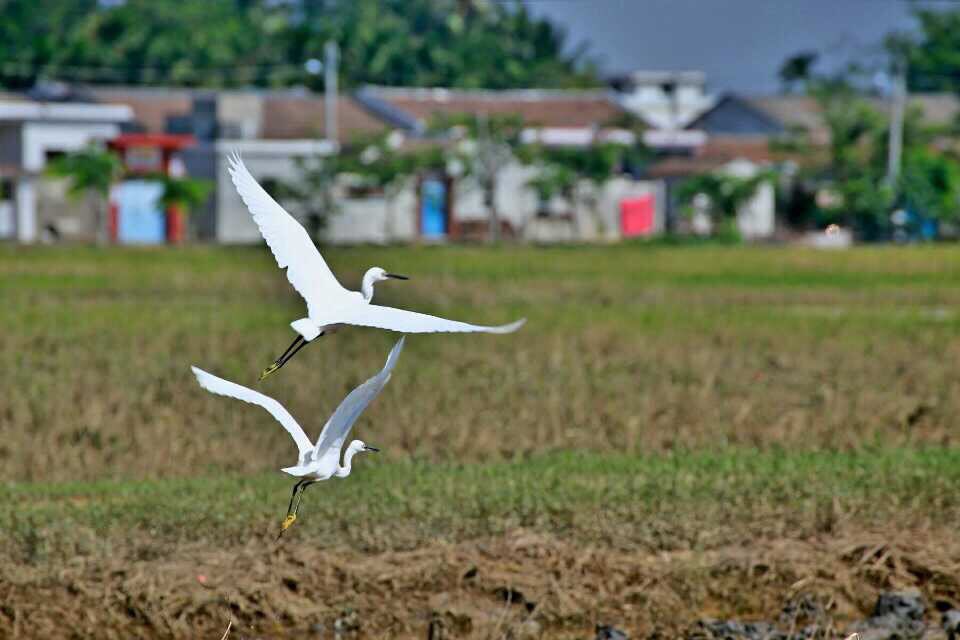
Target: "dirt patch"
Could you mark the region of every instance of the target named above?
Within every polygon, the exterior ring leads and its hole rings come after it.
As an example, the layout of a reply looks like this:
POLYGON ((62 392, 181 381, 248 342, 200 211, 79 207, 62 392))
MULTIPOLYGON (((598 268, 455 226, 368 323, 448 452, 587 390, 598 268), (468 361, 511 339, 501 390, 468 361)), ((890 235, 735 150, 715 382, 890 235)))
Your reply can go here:
POLYGON ((439 540, 412 551, 365 554, 348 549, 322 550, 322 541, 292 538, 277 546, 261 540, 224 551, 192 546, 144 560, 124 553, 112 558, 77 558, 60 566, 25 567, 6 564, 0 579, 0 638, 219 638, 228 620, 234 620, 232 638, 332 637, 458 638, 463 637, 592 637, 597 624, 612 624, 636 637, 694 637, 702 628, 699 619, 780 620, 803 601, 816 603, 825 618, 818 622, 837 636, 870 613, 881 591, 918 588, 931 607, 930 616, 960 603, 960 542, 950 529, 892 527, 885 531, 843 531, 827 537, 755 540, 702 551, 654 552, 581 544, 527 530, 515 530, 498 537, 453 544, 439 540))

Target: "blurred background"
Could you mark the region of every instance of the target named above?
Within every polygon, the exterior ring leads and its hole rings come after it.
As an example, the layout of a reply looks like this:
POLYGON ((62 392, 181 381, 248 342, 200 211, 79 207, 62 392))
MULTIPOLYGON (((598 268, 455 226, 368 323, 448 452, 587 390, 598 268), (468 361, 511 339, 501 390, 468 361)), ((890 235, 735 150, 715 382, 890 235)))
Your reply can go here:
POLYGON ((230 618, 239 637, 547 637, 828 638, 859 629, 867 637, 947 637, 960 622, 960 451, 958 443, 960 328, 960 7, 952 2, 695 0, 181 0, 0 0, 0 358, 0 563, 0 637, 219 637, 230 618), (287 347, 305 307, 268 251, 226 171, 232 152, 308 231, 343 285, 354 290, 371 265, 413 278, 377 288, 377 302, 484 324, 530 320, 516 335, 412 335, 390 384, 357 424, 355 435, 384 450, 358 462, 350 478, 310 489, 297 524, 279 545, 274 538, 292 483, 276 469, 291 464, 292 444, 264 411, 201 391, 188 371, 191 363, 275 397, 315 436, 344 394, 378 370, 396 335, 356 327, 324 338, 258 386, 257 374, 287 347))

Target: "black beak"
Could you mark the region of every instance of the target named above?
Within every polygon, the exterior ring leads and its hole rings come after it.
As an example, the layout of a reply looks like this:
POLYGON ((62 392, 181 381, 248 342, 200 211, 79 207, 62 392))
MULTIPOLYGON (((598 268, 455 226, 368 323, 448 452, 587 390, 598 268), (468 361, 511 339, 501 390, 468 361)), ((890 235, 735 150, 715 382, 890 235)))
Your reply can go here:
POLYGON ((374 452, 380 452, 380 449, 369 445, 365 445, 365 451, 374 452))
POLYGON ((389 273, 385 273, 385 277, 393 279, 406 280, 411 279, 407 276, 389 273))

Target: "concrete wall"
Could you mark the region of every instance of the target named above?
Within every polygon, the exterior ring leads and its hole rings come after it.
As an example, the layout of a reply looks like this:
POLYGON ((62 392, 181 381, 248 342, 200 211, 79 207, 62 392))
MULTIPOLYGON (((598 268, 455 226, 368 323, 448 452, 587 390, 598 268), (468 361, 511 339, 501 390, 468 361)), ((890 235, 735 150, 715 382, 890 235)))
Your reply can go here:
MULTIPOLYGON (((737 228, 744 240, 754 240, 767 238, 773 235, 775 231, 775 193, 773 185, 769 183, 763 183, 758 189, 755 195, 737 211, 737 228)), ((723 171, 730 175, 745 178, 755 176, 762 168, 750 161, 741 159, 733 161, 724 167, 723 171)))
MULTIPOLYGON (((20 157, 18 163, 24 172, 32 175, 21 176, 18 180, 15 200, 18 241, 27 243, 35 241, 46 226, 53 226, 63 238, 89 238, 94 236, 96 229, 94 213, 88 204, 67 198, 64 181, 42 177, 48 153, 77 151, 94 141, 114 138, 120 131, 119 125, 107 123, 26 122, 15 125, 19 130, 20 157)), ((14 134, 8 131, 0 135, 0 140, 7 137, 14 140, 14 134)))
MULTIPOLYGON (((295 158, 330 152, 326 143, 311 140, 295 141, 279 141, 257 140, 253 141, 221 140, 215 146, 216 217, 215 236, 218 242, 233 244, 245 244, 261 242, 262 238, 257 227, 231 181, 228 170, 227 155, 235 150, 241 153, 244 163, 250 172, 262 185, 271 180, 295 183, 300 177, 300 171, 295 158)), ((304 220, 295 203, 281 202, 285 209, 303 224, 304 220)))
MULTIPOLYGON (((620 203, 624 198, 653 193, 656 202, 655 232, 662 232, 664 224, 664 190, 658 181, 634 181, 627 177, 615 177, 597 191, 585 184, 578 188, 575 202, 570 203, 556 197, 550 208, 556 215, 537 216, 539 204, 536 192, 526 185, 537 171, 534 167, 513 164, 504 168, 499 176, 495 199, 500 219, 509 223, 519 238, 534 242, 612 241, 620 239, 620 203)), ((416 181, 412 181, 391 195, 342 200, 339 210, 331 219, 324 235, 327 242, 337 244, 404 242, 416 241, 419 236, 417 207, 419 203, 416 181)), ((457 222, 487 222, 488 214, 479 185, 471 177, 454 181, 452 215, 457 222)))

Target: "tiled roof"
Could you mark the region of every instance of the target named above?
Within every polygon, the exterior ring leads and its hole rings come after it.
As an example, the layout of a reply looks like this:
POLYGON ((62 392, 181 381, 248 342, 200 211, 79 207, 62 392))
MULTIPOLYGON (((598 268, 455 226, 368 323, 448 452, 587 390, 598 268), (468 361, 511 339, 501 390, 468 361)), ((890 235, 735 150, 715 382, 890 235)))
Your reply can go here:
POLYGON ((435 116, 462 113, 497 115, 514 115, 522 117, 525 124, 533 126, 575 128, 607 125, 624 113, 607 91, 508 90, 504 91, 396 88, 370 87, 365 90, 370 94, 426 124, 435 116))
MULTIPOLYGON (((298 97, 294 96, 268 96, 264 97, 261 136, 268 139, 291 139, 320 137, 324 134, 325 106, 323 95, 298 97)), ((338 138, 340 142, 346 142, 358 135, 380 132, 386 128, 385 123, 366 112, 352 97, 339 97, 337 103, 337 122, 338 138)))
POLYGON ((169 88, 113 87, 90 87, 86 90, 99 102, 105 102, 129 105, 133 109, 135 121, 144 126, 147 133, 161 133, 165 132, 167 117, 188 114, 192 107, 193 94, 190 90, 169 88))

